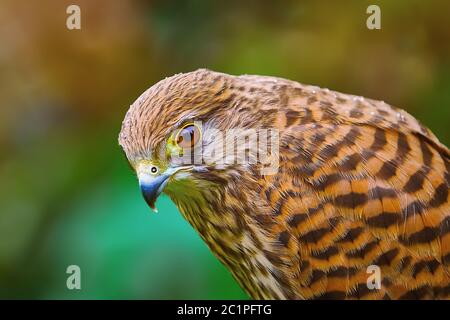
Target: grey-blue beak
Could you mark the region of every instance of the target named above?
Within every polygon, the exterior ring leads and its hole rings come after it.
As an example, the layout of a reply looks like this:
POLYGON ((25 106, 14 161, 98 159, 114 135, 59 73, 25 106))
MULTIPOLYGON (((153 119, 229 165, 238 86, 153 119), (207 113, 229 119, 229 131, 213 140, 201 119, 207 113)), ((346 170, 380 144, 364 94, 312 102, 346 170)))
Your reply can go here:
POLYGON ((163 190, 166 185, 168 181, 169 175, 162 174, 158 176, 153 177, 150 179, 146 178, 139 181, 141 191, 144 198, 147 203, 153 211, 157 212, 155 205, 155 203, 158 197, 163 190))

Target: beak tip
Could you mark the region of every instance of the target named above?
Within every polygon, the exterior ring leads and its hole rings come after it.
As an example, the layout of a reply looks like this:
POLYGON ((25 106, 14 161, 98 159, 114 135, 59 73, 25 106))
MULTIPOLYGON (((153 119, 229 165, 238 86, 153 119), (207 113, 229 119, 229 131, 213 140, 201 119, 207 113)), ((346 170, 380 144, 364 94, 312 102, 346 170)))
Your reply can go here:
POLYGON ((157 213, 158 211, 158 209, 156 207, 155 202, 151 202, 147 204, 149 205, 149 206, 154 213, 157 213))
POLYGON ((140 180, 140 188, 145 200, 149 206, 153 210, 156 214, 158 211, 155 205, 157 199, 160 194, 164 188, 167 181, 168 176, 161 176, 154 178, 150 181, 140 180))
POLYGON ((156 198, 154 197, 149 197, 144 193, 143 193, 145 201, 152 211, 156 213, 158 211, 155 204, 156 202, 156 198))

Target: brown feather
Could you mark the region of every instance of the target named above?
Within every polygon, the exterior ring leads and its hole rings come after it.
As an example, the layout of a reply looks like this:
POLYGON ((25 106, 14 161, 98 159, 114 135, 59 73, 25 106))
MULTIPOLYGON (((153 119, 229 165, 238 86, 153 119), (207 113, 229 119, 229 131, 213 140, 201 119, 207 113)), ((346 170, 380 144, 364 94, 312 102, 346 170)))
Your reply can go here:
POLYGON ((432 133, 409 114, 383 102, 340 93, 278 78, 257 76, 232 76, 202 69, 163 80, 146 91, 131 107, 123 123, 119 141, 132 165, 142 160, 157 158, 159 150, 171 132, 186 121, 199 120, 205 125, 224 130, 235 128, 277 128, 280 133, 280 166, 277 174, 264 176, 257 172, 258 163, 252 168, 236 165, 220 169, 212 167, 201 173, 192 172, 190 176, 206 201, 205 206, 173 192, 166 191, 216 255, 229 269, 249 295, 257 299, 275 298, 304 299, 324 298, 353 299, 450 298, 450 172, 450 152, 432 133), (381 267, 382 285, 381 290, 369 290, 366 284, 368 276, 366 270, 371 264, 381 267), (207 181, 209 188, 203 187, 202 181, 207 181))

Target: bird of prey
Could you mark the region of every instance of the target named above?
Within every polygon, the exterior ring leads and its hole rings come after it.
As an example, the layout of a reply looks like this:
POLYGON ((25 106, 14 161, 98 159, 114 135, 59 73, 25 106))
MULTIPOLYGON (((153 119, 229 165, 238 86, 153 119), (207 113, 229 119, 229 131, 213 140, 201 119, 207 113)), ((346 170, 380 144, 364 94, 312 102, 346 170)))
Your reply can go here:
POLYGON ((450 152, 431 131, 406 112, 383 102, 311 86, 280 78, 251 75, 235 76, 202 69, 166 78, 149 88, 132 104, 123 121, 119 142, 137 175, 142 193, 150 207, 155 208, 155 202, 161 191, 168 195, 215 255, 229 270, 244 290, 254 299, 448 299, 450 295, 450 152), (241 157, 252 152, 251 137, 227 139, 225 132, 274 132, 266 157, 276 170, 263 171, 267 165, 258 157, 241 157), (195 155, 208 152, 207 161, 195 155))

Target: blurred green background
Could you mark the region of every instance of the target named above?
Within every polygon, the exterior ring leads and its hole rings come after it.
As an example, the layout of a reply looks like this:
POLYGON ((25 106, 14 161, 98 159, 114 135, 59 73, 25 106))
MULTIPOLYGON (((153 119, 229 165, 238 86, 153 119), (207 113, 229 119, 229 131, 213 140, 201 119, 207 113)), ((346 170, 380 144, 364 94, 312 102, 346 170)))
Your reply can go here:
POLYGON ((0 298, 74 299, 87 298, 163 299, 178 298, 194 299, 247 298, 225 268, 217 261, 167 197, 161 197, 158 202, 159 214, 152 214, 141 198, 135 178, 128 166, 117 143, 121 121, 130 104, 147 88, 164 77, 202 67, 233 74, 258 74, 278 76, 386 101, 407 110, 433 130, 443 143, 450 145, 450 2, 446 1, 234 1, 124 1, 120 0, 82 1, 1 1, 0 6, 0 298), (73 264, 80 265, 82 274, 82 291, 66 289, 66 267, 73 264), (66 28, 66 7, 77 3, 81 8, 82 29, 70 31, 66 28), (366 29, 366 8, 370 3, 381 6, 382 30, 366 29))

